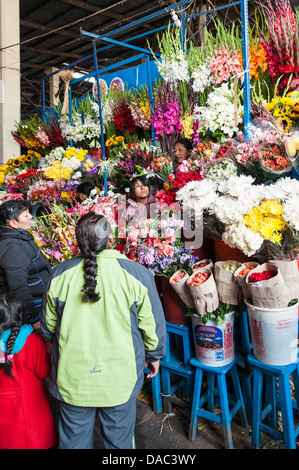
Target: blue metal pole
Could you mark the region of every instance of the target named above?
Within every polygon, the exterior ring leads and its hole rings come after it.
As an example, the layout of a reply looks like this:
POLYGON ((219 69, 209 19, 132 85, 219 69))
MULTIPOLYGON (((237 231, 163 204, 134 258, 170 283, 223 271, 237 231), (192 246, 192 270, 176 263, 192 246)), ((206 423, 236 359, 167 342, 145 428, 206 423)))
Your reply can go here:
MULTIPOLYGON (((153 88, 152 90, 152 79, 151 75, 150 60, 148 55, 146 58, 147 71, 148 75, 148 84, 150 100, 152 109, 154 109, 153 88)), ((154 142, 155 138, 155 133, 152 124, 151 125, 151 133, 152 139, 154 142)))
POLYGON ((244 110, 244 125, 245 141, 248 142, 251 140, 251 122, 250 118, 251 110, 250 80, 249 59, 250 59, 249 50, 248 18, 248 0, 241 0, 240 4, 241 8, 241 28, 242 36, 242 57, 244 76, 243 88, 244 110))
MULTIPOLYGON (((102 115, 101 93, 99 82, 97 54, 95 43, 95 41, 93 41, 93 52, 94 64, 95 74, 97 86, 98 96, 99 114, 100 122, 101 134, 102 156, 104 162, 106 161, 105 148, 105 144, 104 131, 102 115)), ((104 182, 105 196, 109 195, 108 194, 107 179, 107 173, 106 168, 105 166, 103 174, 104 182)))

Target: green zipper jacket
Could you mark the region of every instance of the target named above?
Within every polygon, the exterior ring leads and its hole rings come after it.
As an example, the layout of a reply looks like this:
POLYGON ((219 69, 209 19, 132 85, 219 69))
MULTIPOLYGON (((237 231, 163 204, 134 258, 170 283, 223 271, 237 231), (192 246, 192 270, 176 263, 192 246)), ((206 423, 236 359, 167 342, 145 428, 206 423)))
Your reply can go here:
POLYGON ((166 340, 165 315, 156 289, 153 275, 145 268, 137 263, 128 259, 118 251, 105 249, 98 256, 97 292, 102 296, 97 303, 82 302, 82 288, 84 284, 83 257, 76 257, 61 263, 54 268, 43 300, 41 318, 41 327, 47 340, 53 343, 51 352, 52 370, 49 382, 49 391, 56 398, 76 406, 106 407, 120 405, 139 393, 144 377, 145 358, 154 361, 160 360, 165 354, 166 340))

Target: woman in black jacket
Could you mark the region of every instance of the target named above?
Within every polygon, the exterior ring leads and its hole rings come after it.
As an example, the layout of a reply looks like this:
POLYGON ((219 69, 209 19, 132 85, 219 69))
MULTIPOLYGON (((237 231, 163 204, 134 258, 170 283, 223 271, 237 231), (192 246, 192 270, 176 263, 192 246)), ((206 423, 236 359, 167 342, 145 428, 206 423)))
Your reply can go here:
POLYGON ((20 200, 11 200, 3 203, 0 207, 0 294, 9 292, 15 294, 22 299, 26 307, 27 321, 40 333, 40 322, 39 322, 42 297, 51 273, 51 268, 49 264, 42 254, 33 237, 28 231, 31 227, 31 222, 32 216, 29 211, 30 205, 28 201, 20 200))

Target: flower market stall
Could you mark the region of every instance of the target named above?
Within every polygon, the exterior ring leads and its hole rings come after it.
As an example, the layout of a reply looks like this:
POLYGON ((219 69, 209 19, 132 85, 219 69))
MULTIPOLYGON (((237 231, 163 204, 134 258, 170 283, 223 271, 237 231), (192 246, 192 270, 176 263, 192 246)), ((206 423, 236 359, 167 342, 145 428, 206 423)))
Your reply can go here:
MULTIPOLYGON (((289 0, 275 1, 275 8, 268 0, 257 9, 255 26, 241 31, 234 24, 229 30, 219 19, 213 18, 213 29, 205 28, 205 46, 195 47, 191 38, 182 40, 181 28, 169 26, 158 39, 159 51, 141 51, 149 64, 151 58, 159 73, 159 78, 140 87, 127 88, 120 80, 106 88, 98 75, 96 52, 95 57, 97 93, 74 103, 70 97, 67 107, 57 106, 44 120, 35 116, 19 121, 12 137, 22 146, 23 154, 0 167, 1 202, 14 198, 28 198, 35 208, 35 224, 32 230, 36 242, 53 266, 80 253, 73 233, 79 217, 91 210, 106 215, 114 231, 114 248, 149 269, 155 277, 157 289, 163 302, 166 318, 171 323, 190 326, 193 321, 221 326, 233 311, 237 316, 249 305, 253 308, 284 309, 297 307, 299 295, 299 94, 298 87, 299 47, 297 29, 299 13, 293 10, 289 0), (130 181, 137 176, 146 178, 154 200, 149 218, 126 220, 126 205, 130 181), (175 144, 180 137, 192 143, 192 154, 174 170, 175 144), (90 181, 94 188, 86 200, 80 203, 76 189, 82 181, 90 181)), ((241 1, 243 20, 247 22, 245 1, 241 1)))

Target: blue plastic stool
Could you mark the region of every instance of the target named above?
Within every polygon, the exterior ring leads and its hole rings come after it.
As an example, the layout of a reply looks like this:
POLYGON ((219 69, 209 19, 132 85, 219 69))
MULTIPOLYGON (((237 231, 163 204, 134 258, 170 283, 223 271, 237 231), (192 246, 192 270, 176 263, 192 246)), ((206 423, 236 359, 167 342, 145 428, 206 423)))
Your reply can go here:
MULTIPOLYGON (((153 403, 153 409, 155 413, 159 413, 162 412, 162 405, 161 386, 161 382, 160 369, 157 374, 151 380, 152 387, 153 403)), ((149 369, 149 368, 144 368, 144 373, 148 375, 149 369)))
POLYGON ((192 400, 194 371, 191 370, 190 361, 194 354, 194 343, 192 333, 191 325, 180 325, 171 323, 166 320, 166 333, 167 337, 166 352, 164 357, 160 362, 160 368, 162 380, 162 396, 164 412, 171 412, 172 408, 172 403, 183 406, 190 406, 192 400), (179 390, 180 394, 175 395, 179 390))
POLYGON ((172 403, 182 406, 190 406, 192 402, 194 377, 194 371, 191 369, 185 368, 181 362, 181 358, 172 354, 171 360, 167 363, 162 360, 160 362, 160 368, 162 380, 162 394, 163 408, 164 412, 170 413, 172 409, 172 403), (174 394, 180 390, 181 395, 176 395, 174 394))
POLYGON ((243 395, 244 402, 246 410, 247 417, 249 424, 251 424, 252 410, 252 382, 253 380, 252 365, 248 363, 247 357, 252 351, 252 344, 250 334, 248 319, 248 310, 243 310, 239 312, 238 317, 236 317, 237 328, 236 337, 239 333, 238 341, 236 341, 236 351, 242 354, 237 363, 238 373, 243 395))
POLYGON ((233 445, 231 427, 231 422, 236 413, 240 412, 241 421, 243 426, 247 428, 248 424, 245 407, 236 365, 240 356, 238 353, 230 364, 220 367, 212 367, 202 364, 193 357, 190 362, 195 368, 194 390, 188 440, 194 440, 196 434, 197 420, 198 416, 202 417, 215 422, 222 424, 224 433, 225 448, 233 449, 233 445), (227 389, 226 374, 230 374, 233 383, 235 394, 232 409, 229 408, 230 398, 227 389), (221 415, 214 413, 215 397, 220 397, 221 415), (201 396, 201 390, 203 375, 204 371, 207 377, 207 391, 201 396), (218 387, 215 388, 215 377, 217 377, 217 383, 218 387), (206 403, 207 405, 207 410, 201 407, 206 403))
POLYGON ((286 449, 296 449, 296 438, 299 432, 299 423, 295 426, 294 422, 293 409, 296 409, 298 416, 299 402, 299 384, 298 361, 289 365, 281 366, 277 366, 265 364, 259 361, 254 356, 249 355, 248 360, 253 366, 253 402, 252 425, 252 448, 259 449, 261 445, 261 433, 262 431, 270 435, 283 440, 286 449), (277 410, 281 410, 283 430, 282 432, 277 429, 277 410), (292 375, 296 394, 296 400, 291 398, 290 381, 290 375, 292 375), (264 405, 262 399, 264 382, 266 383, 265 400, 264 405), (263 423, 263 419, 268 418, 268 424, 263 423), (277 392, 277 378, 279 385, 279 395, 277 392))
POLYGON ((183 367, 189 370, 191 369, 190 364, 190 360, 194 354, 194 345, 191 326, 187 325, 179 325, 171 323, 166 320, 166 332, 167 338, 166 351, 165 355, 162 359, 163 363, 169 363, 173 360, 180 360, 183 367), (181 339, 181 346, 178 350, 177 347, 176 340, 181 339))

